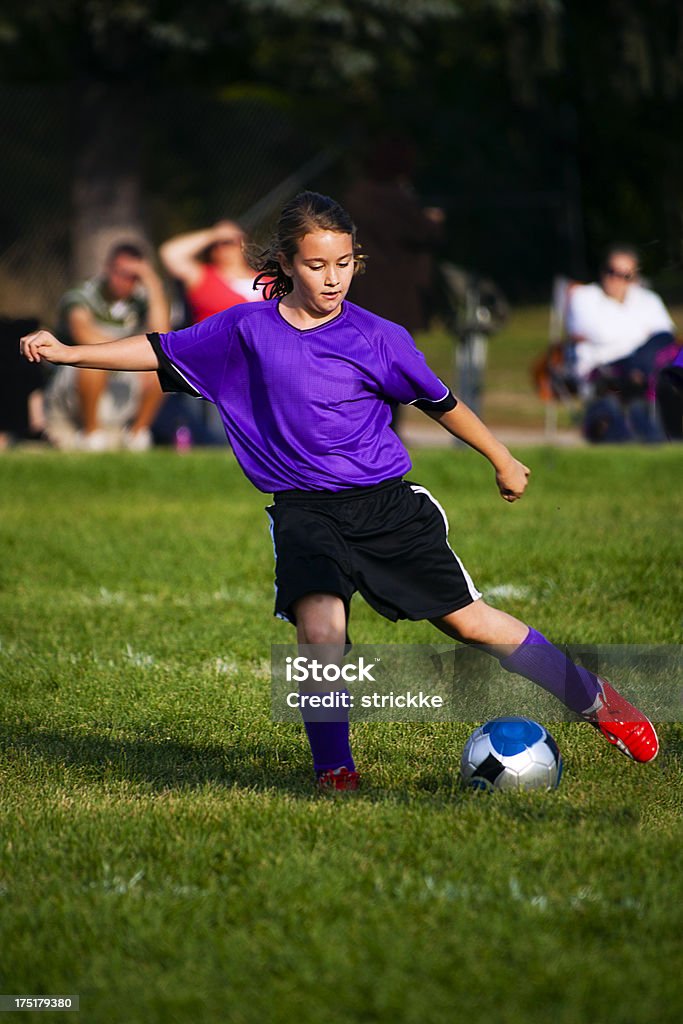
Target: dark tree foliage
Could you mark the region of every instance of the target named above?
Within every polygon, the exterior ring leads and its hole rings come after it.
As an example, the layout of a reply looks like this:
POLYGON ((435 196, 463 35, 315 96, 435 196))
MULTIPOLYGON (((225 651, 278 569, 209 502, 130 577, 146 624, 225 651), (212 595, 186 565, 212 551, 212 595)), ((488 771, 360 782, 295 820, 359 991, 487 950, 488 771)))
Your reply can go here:
MULTIPOLYGON (((449 0, 208 0, 198 9, 178 0, 5 0, 0 18, 0 65, 5 82, 74 83, 75 96, 92 103, 93 89, 123 98, 132 90, 149 95, 164 89, 202 89, 218 97, 224 90, 259 90, 274 101, 296 106, 314 148, 341 142, 345 152, 358 153, 381 132, 397 132, 414 137, 421 153, 417 185, 425 197, 448 208, 451 255, 496 275, 516 293, 545 288, 551 270, 589 274, 601 247, 616 236, 642 245, 648 271, 680 279, 683 212, 680 123, 683 110, 683 8, 667 0, 449 0)), ((80 163, 95 175, 95 164, 85 156, 80 163)))

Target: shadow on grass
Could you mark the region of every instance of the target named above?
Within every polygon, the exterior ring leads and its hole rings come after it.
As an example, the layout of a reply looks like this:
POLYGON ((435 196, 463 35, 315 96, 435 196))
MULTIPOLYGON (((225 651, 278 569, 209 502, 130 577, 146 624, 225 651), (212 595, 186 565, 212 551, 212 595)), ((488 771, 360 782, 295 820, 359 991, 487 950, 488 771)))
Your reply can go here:
MULTIPOLYGON (((19 773, 20 766, 27 781, 44 781, 41 769, 48 768, 56 779, 60 772, 70 772, 70 780, 109 785, 114 782, 125 782, 159 793, 215 786, 257 792, 276 792, 304 799, 317 797, 310 768, 281 758, 282 751, 270 742, 248 742, 233 733, 225 744, 192 744, 168 737, 131 739, 84 733, 33 728, 23 723, 13 728, 6 725, 0 732, 0 756, 19 773)), ((428 771, 419 773, 408 787, 376 787, 370 783, 361 792, 363 800, 373 803, 419 803, 451 807, 472 800, 472 791, 459 787, 455 771, 428 771)), ((675 726, 668 729, 663 754, 657 765, 662 772, 678 766, 683 755, 683 728, 675 726)), ((528 808, 529 815, 545 817, 550 807, 532 800, 528 808)), ((590 813, 586 809, 574 810, 581 818, 590 813)), ((522 808, 517 803, 513 811, 518 817, 522 808)))
MULTIPOLYGON (((209 785, 254 792, 273 792, 306 800, 322 798, 314 786, 311 768, 282 760, 272 743, 248 743, 233 734, 224 745, 185 743, 172 738, 118 739, 103 735, 33 728, 23 723, 13 728, 6 725, 0 730, 0 754, 7 764, 21 764, 26 780, 42 783, 46 769, 56 782, 62 772, 69 773, 69 781, 106 785, 122 781, 155 793, 195 790, 209 785)), ((407 788, 365 785, 359 795, 368 803, 419 803, 437 807, 451 806, 469 798, 469 793, 453 784, 453 776, 431 776, 407 788)))
POLYGON ((125 781, 161 792, 176 789, 196 789, 207 785, 236 786, 247 790, 262 791, 276 790, 298 796, 310 796, 313 790, 311 772, 299 767, 282 763, 271 745, 247 744, 232 736, 227 744, 194 745, 170 738, 158 739, 118 739, 100 735, 29 728, 23 725, 13 729, 6 727, 0 733, 0 750, 7 760, 30 762, 26 765, 27 775, 38 765, 48 765, 58 770, 76 769, 79 776, 88 781, 106 783, 125 781))

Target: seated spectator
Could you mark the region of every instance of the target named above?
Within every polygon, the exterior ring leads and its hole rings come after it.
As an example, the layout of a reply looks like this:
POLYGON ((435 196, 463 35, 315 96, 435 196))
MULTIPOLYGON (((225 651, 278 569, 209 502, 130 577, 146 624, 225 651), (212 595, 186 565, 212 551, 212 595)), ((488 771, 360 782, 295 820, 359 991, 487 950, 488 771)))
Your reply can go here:
MULTIPOLYGON (((163 243, 159 251, 160 259, 171 276, 181 283, 184 293, 184 298, 191 323, 197 323, 223 310, 245 302, 262 301, 263 293, 253 287, 256 274, 245 256, 246 235, 236 222, 226 220, 219 222, 212 227, 176 236, 163 243)), ((224 432, 214 407, 210 406, 198 411, 194 408, 197 402, 188 395, 174 394, 168 397, 166 406, 154 426, 154 437, 160 444, 172 441, 179 428, 189 428, 194 445, 226 444, 224 432)))
MULTIPOLYGON (((107 371, 64 366, 57 372, 48 391, 47 432, 53 442, 62 447, 79 447, 85 450, 100 451, 116 446, 118 432, 124 447, 142 452, 152 445, 151 427, 164 397, 154 373, 136 373, 132 388, 123 383, 118 387, 117 375, 107 371), (121 435, 117 428, 122 425, 124 429, 121 435)), ((119 243, 110 250, 102 274, 88 280, 67 292, 61 301, 58 328, 66 342, 72 344, 96 344, 148 331, 166 331, 169 327, 168 305, 161 280, 138 247, 129 243, 119 243)))
POLYGON ((654 388, 658 370, 669 360, 676 349, 673 322, 660 297, 639 282, 638 256, 636 250, 627 245, 613 245, 607 250, 598 283, 573 287, 569 293, 565 326, 573 345, 573 362, 579 393, 600 403, 587 408, 585 430, 589 440, 661 440, 662 433, 654 412, 654 388))
POLYGON ((630 246, 614 245, 607 251, 598 283, 573 287, 569 296, 566 318, 567 331, 575 346, 575 369, 580 382, 586 382, 597 369, 622 380, 625 386, 644 387, 646 378, 654 373, 659 352, 672 346, 674 325, 660 297, 639 283, 638 255, 630 246))
POLYGON ((221 221, 212 227, 176 236, 164 243, 159 250, 160 257, 168 272, 183 284, 193 323, 197 323, 218 312, 244 302, 262 300, 262 292, 253 288, 255 273, 248 263, 244 254, 245 234, 237 222, 221 221))

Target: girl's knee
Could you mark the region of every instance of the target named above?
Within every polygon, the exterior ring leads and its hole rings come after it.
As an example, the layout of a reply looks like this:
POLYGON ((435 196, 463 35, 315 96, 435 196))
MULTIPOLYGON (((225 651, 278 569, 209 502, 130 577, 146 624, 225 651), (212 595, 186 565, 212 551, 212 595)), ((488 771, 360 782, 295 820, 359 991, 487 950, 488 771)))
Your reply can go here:
POLYGON ((453 613, 442 620, 464 643, 479 644, 489 647, 504 645, 517 645, 523 641, 528 629, 522 622, 502 611, 487 605, 482 598, 453 613))
POLYGON ((333 623, 317 621, 311 622, 297 621, 298 642, 309 645, 345 645, 345 629, 333 623))
POLYGON ((299 643, 311 645, 344 645, 346 637, 346 617, 344 605, 340 598, 330 595, 308 595, 293 605, 297 626, 297 638, 299 643))
POLYGON ((463 641, 470 643, 479 643, 484 644, 490 642, 495 631, 488 612, 493 610, 481 602, 476 602, 457 613, 456 627, 463 641))

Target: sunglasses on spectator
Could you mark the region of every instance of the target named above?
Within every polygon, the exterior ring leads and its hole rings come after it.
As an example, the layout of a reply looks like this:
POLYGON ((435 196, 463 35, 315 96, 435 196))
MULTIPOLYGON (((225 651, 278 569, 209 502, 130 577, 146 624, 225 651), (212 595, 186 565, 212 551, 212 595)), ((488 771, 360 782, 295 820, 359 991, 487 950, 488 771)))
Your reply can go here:
POLYGON ((626 273, 619 271, 612 267, 606 267, 604 271, 605 275, 626 281, 632 281, 636 276, 636 272, 628 272, 626 273))

